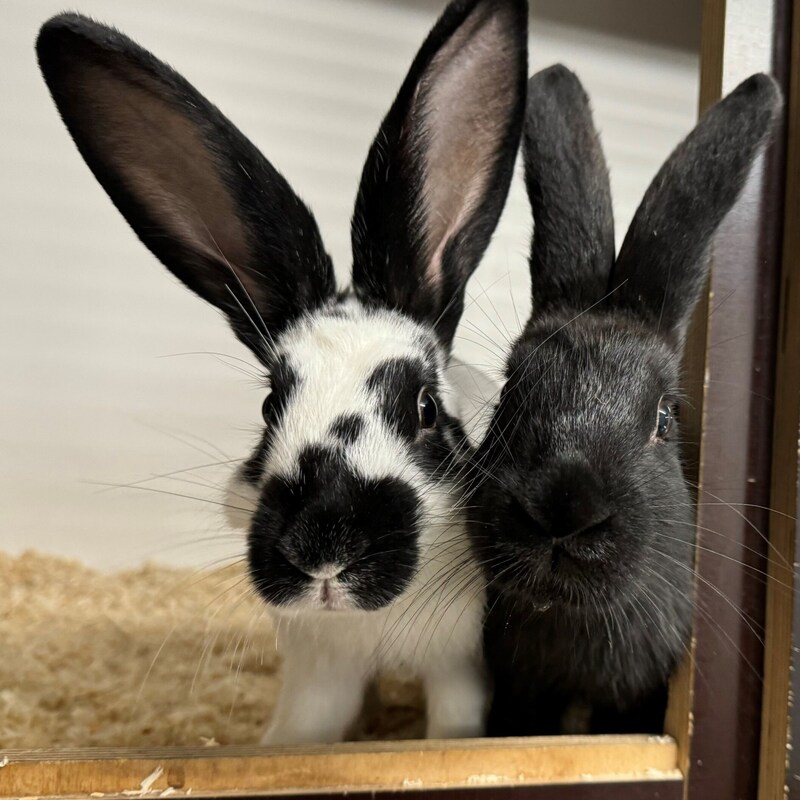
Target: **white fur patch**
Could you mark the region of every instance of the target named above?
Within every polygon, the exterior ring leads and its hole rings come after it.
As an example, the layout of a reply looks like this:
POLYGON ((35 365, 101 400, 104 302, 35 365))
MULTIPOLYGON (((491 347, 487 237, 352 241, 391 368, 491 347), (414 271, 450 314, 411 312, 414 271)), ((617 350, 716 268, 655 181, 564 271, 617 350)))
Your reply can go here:
POLYGON ((371 312, 351 307, 346 317, 317 314, 304 319, 280 338, 279 347, 300 379, 300 384, 294 392, 283 416, 280 434, 276 437, 265 471, 270 474, 294 475, 299 455, 309 445, 334 445, 336 441, 329 432, 332 423, 340 416, 348 414, 363 416, 367 424, 355 448, 347 452, 355 460, 354 467, 366 477, 377 477, 388 474, 397 475, 398 459, 408 461, 404 446, 390 438, 366 383, 375 367, 387 359, 421 357, 420 339, 430 340, 430 334, 411 320, 392 312, 371 312))

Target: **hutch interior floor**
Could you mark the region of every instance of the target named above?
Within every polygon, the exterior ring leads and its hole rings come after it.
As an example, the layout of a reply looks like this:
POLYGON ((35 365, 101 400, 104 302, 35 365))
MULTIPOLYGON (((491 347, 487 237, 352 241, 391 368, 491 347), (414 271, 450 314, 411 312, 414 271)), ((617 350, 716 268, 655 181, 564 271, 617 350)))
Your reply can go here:
MULTIPOLYGON (((274 631, 259 601, 251 594, 240 566, 202 573, 151 566, 112 574, 96 572, 78 563, 33 552, 16 557, 0 554, 0 748, 256 744, 265 728, 280 685, 280 665, 274 649, 274 631)), ((370 739, 416 738, 422 735, 424 714, 419 688, 399 679, 386 678, 367 706, 353 738, 370 739)))

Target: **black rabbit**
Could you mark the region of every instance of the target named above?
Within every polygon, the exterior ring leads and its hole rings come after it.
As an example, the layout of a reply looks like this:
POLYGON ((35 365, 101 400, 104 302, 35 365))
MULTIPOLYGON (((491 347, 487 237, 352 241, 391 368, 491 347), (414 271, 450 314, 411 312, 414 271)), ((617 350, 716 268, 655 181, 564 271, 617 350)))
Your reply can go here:
POLYGON ((495 687, 488 732, 501 735, 662 730, 667 679, 687 647, 692 617, 694 528, 692 499, 682 473, 677 414, 680 395, 679 369, 687 322, 706 284, 709 246, 716 229, 737 198, 771 130, 782 101, 775 82, 765 75, 754 75, 706 113, 664 164, 646 193, 616 259, 608 171, 584 90, 572 72, 558 65, 530 78, 523 140, 527 184, 535 225, 530 261, 534 312, 507 360, 505 384, 488 433, 477 454, 477 472, 484 477, 475 497, 478 512, 470 533, 490 582, 485 648, 495 687))

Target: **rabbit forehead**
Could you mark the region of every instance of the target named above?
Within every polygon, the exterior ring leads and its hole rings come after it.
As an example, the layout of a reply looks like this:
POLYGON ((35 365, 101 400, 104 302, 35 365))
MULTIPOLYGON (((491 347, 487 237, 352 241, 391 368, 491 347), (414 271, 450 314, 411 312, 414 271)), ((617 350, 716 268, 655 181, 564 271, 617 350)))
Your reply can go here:
POLYGON ((548 429, 554 436, 559 432, 568 434, 572 440, 594 437, 599 429, 606 438, 614 429, 629 436, 655 424, 656 404, 661 395, 677 391, 677 360, 674 351, 646 330, 600 315, 595 318, 583 317, 578 324, 564 324, 566 320, 545 321, 529 328, 509 360, 510 398, 523 406, 523 413, 529 413, 534 426, 548 429))
POLYGON ((367 309, 357 302, 350 300, 332 306, 302 319, 279 339, 279 349, 303 381, 323 385, 327 383, 333 391, 363 383, 370 375, 377 364, 390 359, 437 359, 438 348, 432 331, 398 312, 367 309))
MULTIPOLYGON (((310 447, 321 446, 334 449, 341 454, 342 463, 366 478, 400 476, 417 486, 425 479, 422 471, 413 463, 408 443, 391 429, 385 414, 385 390, 400 395, 405 387, 398 382, 403 370, 392 370, 391 377, 383 374, 387 365, 405 365, 410 375, 422 381, 426 375, 441 384, 441 352, 431 331, 398 313, 366 309, 355 303, 341 303, 306 318, 289 330, 278 342, 278 352, 296 379, 276 429, 265 472, 292 475, 297 471, 300 457, 310 447)), ((411 393, 421 388, 414 383, 407 388, 411 393)), ((447 387, 441 386, 443 393, 448 394, 447 387)))

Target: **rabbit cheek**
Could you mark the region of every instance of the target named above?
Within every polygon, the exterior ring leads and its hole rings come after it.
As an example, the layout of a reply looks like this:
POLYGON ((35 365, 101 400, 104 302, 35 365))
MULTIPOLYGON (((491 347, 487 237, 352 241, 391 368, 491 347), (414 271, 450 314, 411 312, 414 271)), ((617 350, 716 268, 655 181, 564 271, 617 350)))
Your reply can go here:
POLYGON ((291 490, 287 482, 273 478, 268 482, 257 510, 253 516, 248 536, 248 566, 253 587, 266 602, 274 606, 287 606, 295 603, 303 598, 311 586, 313 578, 289 560, 284 554, 281 547, 282 533, 286 526, 287 510, 290 515, 291 490), (265 496, 270 499, 264 501, 265 496))
POLYGON ((342 583, 346 586, 358 608, 365 610, 376 610, 387 606, 399 598, 412 582, 417 573, 419 562, 419 522, 420 500, 415 490, 406 482, 392 476, 378 479, 361 479, 349 507, 351 524, 359 530, 362 544, 360 553, 341 574, 342 583))

